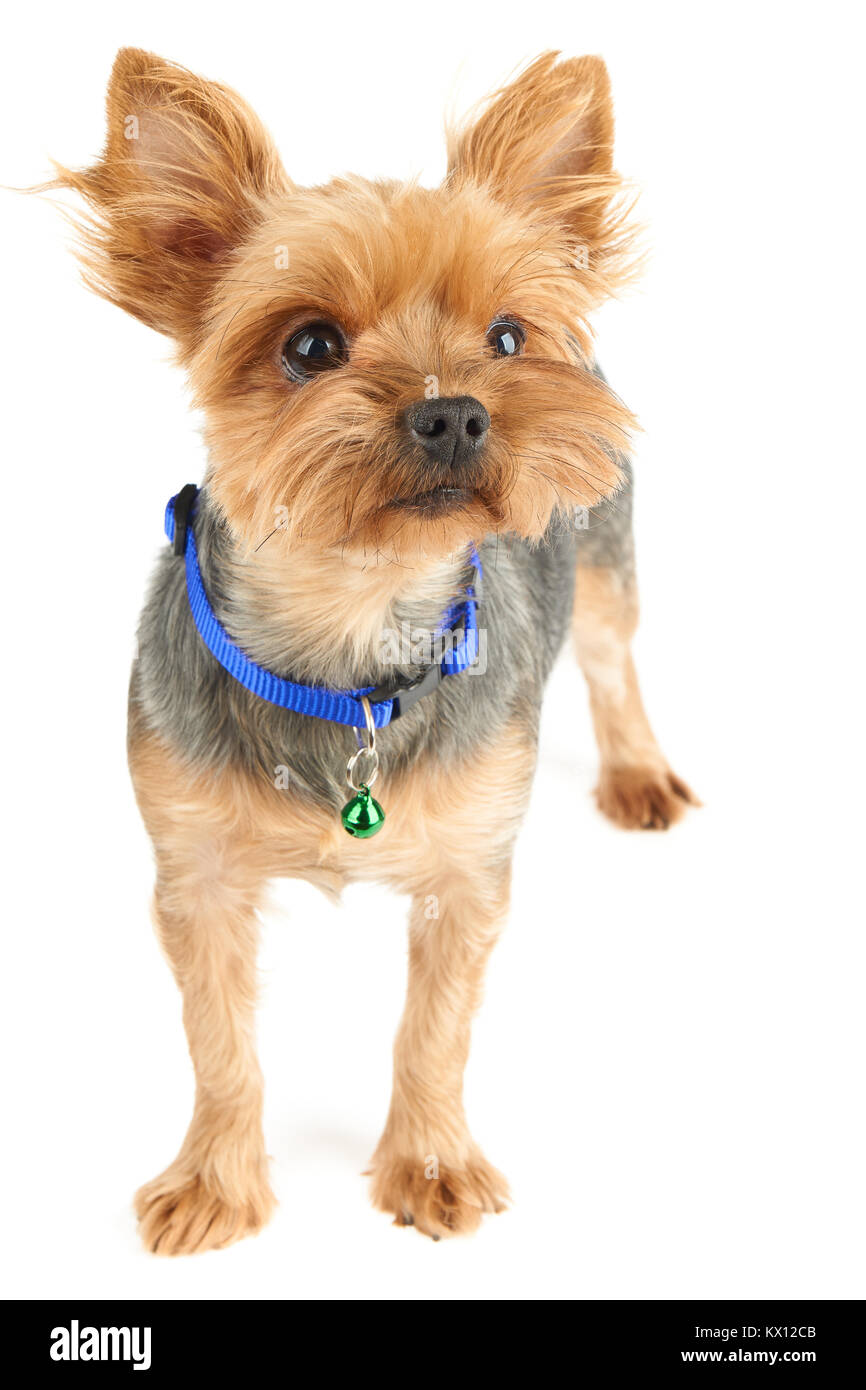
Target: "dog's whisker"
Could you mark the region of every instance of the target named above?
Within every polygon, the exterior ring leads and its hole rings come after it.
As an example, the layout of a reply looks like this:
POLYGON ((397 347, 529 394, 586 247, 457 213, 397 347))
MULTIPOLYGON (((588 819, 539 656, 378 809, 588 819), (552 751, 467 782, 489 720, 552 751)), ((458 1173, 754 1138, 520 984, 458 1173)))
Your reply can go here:
POLYGON ((275 526, 272 531, 255 547, 254 553, 257 553, 266 543, 270 539, 275 535, 280 528, 275 526))

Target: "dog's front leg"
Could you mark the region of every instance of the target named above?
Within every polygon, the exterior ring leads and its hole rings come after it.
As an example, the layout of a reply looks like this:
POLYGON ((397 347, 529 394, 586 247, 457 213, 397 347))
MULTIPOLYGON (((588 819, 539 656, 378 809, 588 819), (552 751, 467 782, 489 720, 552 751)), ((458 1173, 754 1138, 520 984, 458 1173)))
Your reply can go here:
POLYGON ((181 1151, 168 1170, 137 1193, 136 1208, 144 1243, 158 1254, 181 1254, 222 1247, 263 1226, 275 1202, 269 1184, 261 1125, 262 1082, 253 1039, 257 934, 256 910, 260 881, 250 870, 243 847, 226 839, 205 839, 191 843, 186 837, 181 844, 157 844, 158 875, 154 908, 158 934, 183 995, 183 1018, 196 1077, 195 1111, 181 1151))
POLYGON ((439 891, 414 897, 410 922, 409 982, 406 1006, 395 1043, 393 1094, 387 1123, 372 1164, 374 1205, 395 1215, 396 1224, 412 1224, 431 1237, 468 1232, 478 1226, 483 1211, 501 1211, 508 1196, 505 1180, 486 1160, 470 1136, 463 1109, 463 1073, 469 1050, 471 1018, 480 1000, 484 970, 506 910, 510 867, 500 867, 495 871, 480 870, 472 877, 453 876, 439 891))

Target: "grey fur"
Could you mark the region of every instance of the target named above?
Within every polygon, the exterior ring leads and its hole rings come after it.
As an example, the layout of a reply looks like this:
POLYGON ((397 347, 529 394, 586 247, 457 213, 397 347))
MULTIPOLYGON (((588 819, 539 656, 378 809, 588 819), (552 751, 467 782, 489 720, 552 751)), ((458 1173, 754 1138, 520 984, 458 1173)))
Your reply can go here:
MULTIPOLYGON (((581 565, 615 568, 629 585, 634 583, 635 562, 632 518, 633 514, 633 473, 631 461, 621 454, 617 459, 624 479, 617 494, 589 510, 588 525, 580 532, 579 559, 581 565)), ((605 385, 609 385, 606 376, 596 361, 591 365, 595 374, 605 385)), ((576 341, 572 339, 575 350, 579 353, 576 341)))
MULTIPOLYGON (((378 739, 383 780, 420 759, 433 758, 456 772, 479 747, 492 743, 507 724, 519 718, 532 738, 536 736, 543 688, 570 621, 578 546, 582 563, 615 565, 627 571, 631 563, 631 472, 615 500, 592 509, 587 530, 578 530, 561 516, 552 523, 540 546, 512 538, 488 537, 480 548, 485 580, 478 625, 486 631, 487 663, 484 674, 472 672, 447 678, 438 689, 381 732, 378 739)), ((183 562, 167 547, 158 562, 139 626, 139 654, 133 668, 130 690, 130 727, 146 726, 197 765, 217 769, 237 767, 273 780, 278 767, 288 767, 290 792, 336 808, 346 800, 345 761, 355 745, 351 729, 281 709, 251 694, 224 671, 205 647, 195 627, 187 599, 183 562)), ((202 489, 195 526, 201 573, 214 611, 230 632, 266 630, 273 616, 264 614, 257 629, 256 598, 243 581, 244 566, 228 530, 202 489)), ((282 676, 337 688, 351 688, 417 672, 417 668, 385 666, 380 653, 371 651, 366 669, 353 669, 347 651, 332 653, 325 670, 309 669, 302 651, 293 649, 290 622, 248 655, 282 676)), ((394 622, 434 631, 442 614, 429 604, 394 608, 394 622)), ((454 573, 454 595, 469 574, 454 573)))
POLYGON ((633 512, 633 474, 631 462, 621 455, 618 461, 623 475, 622 486, 613 497, 606 499, 589 510, 588 525, 579 534, 579 561, 581 565, 608 567, 617 570, 627 582, 633 582, 635 564, 632 522, 633 512))

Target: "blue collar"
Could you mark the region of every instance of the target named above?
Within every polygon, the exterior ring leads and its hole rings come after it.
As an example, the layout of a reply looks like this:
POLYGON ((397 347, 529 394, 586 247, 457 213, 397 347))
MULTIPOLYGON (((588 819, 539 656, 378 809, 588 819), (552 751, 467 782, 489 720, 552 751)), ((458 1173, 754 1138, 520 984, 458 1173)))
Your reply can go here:
POLYGON ((220 624, 208 600, 200 571, 192 522, 199 489, 189 483, 166 505, 165 530, 176 555, 184 557, 188 598, 195 625, 209 651, 233 678, 256 696, 282 708, 345 725, 365 728, 365 714, 360 697, 367 696, 376 728, 383 727, 404 714, 419 699, 435 690, 444 677, 461 673, 474 664, 478 653, 477 605, 481 594, 482 567, 476 548, 472 547, 468 559, 475 572, 474 582, 465 588, 465 599, 457 602, 443 615, 438 634, 453 633, 441 664, 431 666, 415 680, 404 678, 375 687, 369 686, 347 691, 334 691, 323 687, 302 685, 269 672, 245 655, 220 624))

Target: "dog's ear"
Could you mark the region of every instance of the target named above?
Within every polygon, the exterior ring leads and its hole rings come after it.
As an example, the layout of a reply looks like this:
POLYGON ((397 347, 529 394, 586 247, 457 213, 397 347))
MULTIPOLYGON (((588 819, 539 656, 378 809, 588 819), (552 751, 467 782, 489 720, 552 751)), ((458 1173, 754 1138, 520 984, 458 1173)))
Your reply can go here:
POLYGON ((472 181, 485 186, 499 199, 531 207, 536 215, 563 225, 576 240, 592 247, 603 234, 608 203, 621 184, 613 172, 613 113, 608 73, 603 60, 597 57, 583 57, 557 63, 558 53, 550 52, 539 57, 518 79, 495 94, 476 122, 449 137, 449 177, 453 182, 472 181))
POLYGON ((92 214, 83 227, 85 274, 91 287, 155 328, 184 342, 194 335, 226 257, 261 220, 266 196, 290 186, 268 137, 254 113, 233 92, 141 50, 126 48, 118 52, 107 93, 108 134, 100 162, 81 172, 58 169, 58 185, 73 188, 86 199, 92 214))

